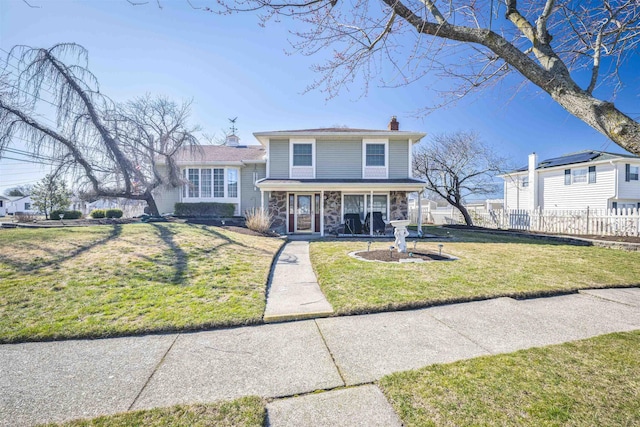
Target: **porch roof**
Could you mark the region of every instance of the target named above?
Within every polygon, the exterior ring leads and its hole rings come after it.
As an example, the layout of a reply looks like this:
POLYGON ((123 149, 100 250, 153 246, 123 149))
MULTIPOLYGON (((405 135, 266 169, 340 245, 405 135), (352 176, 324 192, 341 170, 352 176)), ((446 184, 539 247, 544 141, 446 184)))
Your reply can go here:
POLYGON ((311 191, 328 190, 353 191, 357 190, 366 191, 372 190, 407 191, 420 191, 425 187, 425 182, 421 180, 413 178, 393 179, 274 179, 266 178, 257 182, 256 186, 262 190, 268 191, 307 190, 311 191))

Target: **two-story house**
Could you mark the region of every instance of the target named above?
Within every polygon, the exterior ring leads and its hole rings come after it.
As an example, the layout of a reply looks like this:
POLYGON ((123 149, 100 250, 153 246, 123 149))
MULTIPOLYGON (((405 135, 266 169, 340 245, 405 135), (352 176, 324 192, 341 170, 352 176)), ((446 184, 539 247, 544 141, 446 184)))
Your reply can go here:
POLYGON ((185 184, 182 188, 164 191, 157 196, 156 201, 161 212, 171 212, 176 202, 216 202, 233 203, 236 207, 236 215, 244 215, 249 208, 260 207, 267 209, 274 219, 273 228, 282 233, 317 233, 321 235, 335 233, 343 223, 346 214, 357 214, 363 222, 369 213, 380 212, 384 222, 408 218, 407 194, 422 190, 425 182, 412 177, 412 147, 426 134, 414 132, 400 131, 398 122, 394 116, 386 130, 372 130, 337 128, 259 132, 253 133, 260 146, 242 146, 232 141, 223 146, 202 146, 194 150, 182 150, 178 155, 176 161, 181 170, 185 184))
POLYGON ((369 213, 380 212, 385 222, 408 218, 407 194, 424 189, 424 181, 412 177, 412 148, 426 134, 414 132, 400 131, 398 121, 393 116, 387 130, 370 130, 343 128, 331 128, 284 131, 258 132, 253 134, 267 151, 266 177, 256 184, 274 219, 274 227, 282 232, 293 233, 318 233, 322 235, 335 233, 344 222, 346 214, 357 214, 363 222, 369 213))
POLYGON ((501 176, 504 180, 504 204, 506 209, 582 210, 587 208, 594 209, 605 209, 640 208, 640 158, 634 155, 610 153, 596 150, 588 150, 569 154, 539 162, 536 153, 530 154, 527 166, 501 176))

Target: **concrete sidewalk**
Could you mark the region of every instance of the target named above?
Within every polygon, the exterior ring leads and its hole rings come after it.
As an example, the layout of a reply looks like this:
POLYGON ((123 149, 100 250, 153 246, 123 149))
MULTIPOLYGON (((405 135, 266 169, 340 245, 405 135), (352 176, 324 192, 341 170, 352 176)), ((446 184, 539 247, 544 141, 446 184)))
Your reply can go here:
POLYGON ((330 425, 331 417, 342 417, 346 424, 376 425, 375 420, 387 420, 385 425, 399 425, 397 418, 372 382, 389 373, 445 362, 586 338, 612 332, 640 329, 640 288, 585 291, 570 295, 519 301, 504 298, 411 311, 319 319, 206 332, 95 340, 0 345, 0 426, 23 426, 181 403, 207 402, 250 395, 276 399, 268 405, 271 426, 305 425, 305 420, 315 420, 314 425, 330 425), (358 409, 372 406, 378 410, 369 419, 358 409), (296 397, 319 390, 332 391, 296 397), (332 390, 344 386, 360 386, 344 389, 332 390))
POLYGON ((289 241, 285 246, 276 260, 275 268, 271 277, 267 292, 267 303, 263 319, 266 323, 324 317, 331 315, 334 310, 325 297, 321 290, 311 264, 309 254, 309 241, 289 241))

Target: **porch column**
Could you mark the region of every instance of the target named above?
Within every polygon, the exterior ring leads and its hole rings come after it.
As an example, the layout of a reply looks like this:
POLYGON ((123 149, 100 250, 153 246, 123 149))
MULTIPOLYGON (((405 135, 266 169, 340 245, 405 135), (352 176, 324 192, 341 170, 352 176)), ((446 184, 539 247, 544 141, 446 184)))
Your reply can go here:
POLYGON ((422 234, 422 227, 421 229, 422 221, 422 202, 421 204, 422 196, 423 192, 422 191, 418 193, 418 205, 417 203, 418 208, 417 225, 418 235, 421 236, 422 234))
POLYGON ((324 190, 321 190, 320 195, 320 236, 324 238, 324 190))
POLYGON ((369 223, 370 232, 370 236, 373 236, 374 232, 373 221, 373 190, 371 190, 370 193, 370 200, 369 217, 370 225, 369 223))

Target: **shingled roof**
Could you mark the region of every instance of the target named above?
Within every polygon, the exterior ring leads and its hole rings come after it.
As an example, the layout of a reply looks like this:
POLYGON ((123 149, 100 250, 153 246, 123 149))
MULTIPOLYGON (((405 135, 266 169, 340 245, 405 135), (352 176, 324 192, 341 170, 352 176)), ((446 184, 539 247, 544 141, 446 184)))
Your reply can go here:
POLYGON ((256 145, 250 146, 233 146, 211 145, 202 145, 191 147, 184 147, 176 153, 175 159, 178 163, 185 162, 239 162, 248 161, 250 162, 263 161, 266 153, 264 147, 256 145))

